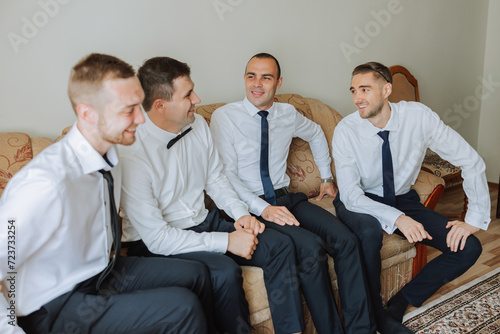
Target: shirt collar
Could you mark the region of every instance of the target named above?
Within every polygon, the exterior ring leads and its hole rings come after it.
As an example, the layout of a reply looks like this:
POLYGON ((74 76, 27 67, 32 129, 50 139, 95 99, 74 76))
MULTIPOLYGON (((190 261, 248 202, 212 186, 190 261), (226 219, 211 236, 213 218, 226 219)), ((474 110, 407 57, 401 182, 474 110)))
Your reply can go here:
MULTIPOLYGON (((243 101, 243 103, 248 113, 253 117, 261 110, 259 109, 250 102, 246 96, 243 101)), ((268 119, 271 119, 276 104, 273 101, 273 105, 267 110, 269 112, 268 119)))
MULTIPOLYGON (((112 169, 112 168, 100 154, 90 144, 80 131, 75 123, 72 128, 65 137, 69 145, 73 150, 85 174, 89 174, 97 171, 103 169, 108 171, 112 169)), ((106 154, 109 161, 115 166, 118 164, 118 157, 115 146, 112 146, 106 154)))
POLYGON ((357 110, 359 119, 360 119, 363 126, 367 132, 369 134, 373 136, 377 135, 379 131, 386 131, 386 130, 391 132, 398 131, 399 127, 399 116, 397 111, 396 104, 390 103, 389 101, 389 103, 391 110, 391 114, 390 118, 385 127, 381 129, 377 127, 374 126, 370 121, 366 119, 362 119, 359 115, 359 110, 358 112, 357 110))
POLYGON ((148 134, 150 134, 155 137, 159 140, 161 144, 165 144, 165 145, 172 139, 190 127, 193 126, 193 123, 188 125, 185 127, 177 134, 172 133, 164 130, 159 127, 150 120, 147 113, 144 114, 145 118, 145 123, 139 127, 144 127, 144 128, 148 134))

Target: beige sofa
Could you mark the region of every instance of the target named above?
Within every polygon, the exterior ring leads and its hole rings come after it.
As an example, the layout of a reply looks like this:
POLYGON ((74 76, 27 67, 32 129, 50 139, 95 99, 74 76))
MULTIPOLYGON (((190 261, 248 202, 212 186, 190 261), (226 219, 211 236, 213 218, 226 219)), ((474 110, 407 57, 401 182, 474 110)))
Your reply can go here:
MULTIPOLYGON (((382 294, 385 302, 413 277, 413 259, 417 253, 414 246, 398 236, 394 235, 384 235, 384 245, 381 251, 382 259, 382 294)), ((51 139, 43 137, 32 138, 24 133, 0 133, 0 195, 11 177, 43 149, 52 143, 51 139)), ((291 179, 290 189, 295 192, 300 191, 306 193, 310 198, 317 196, 320 183, 320 176, 314 161, 308 144, 300 139, 294 139, 289 154, 287 171, 291 179)), ((243 267, 244 287, 249 304, 251 316, 251 320, 255 333, 274 333, 261 269, 254 267, 243 267)), ((322 126, 330 146, 335 125, 343 118, 335 110, 318 100, 307 98, 294 94, 277 95, 276 100, 293 104, 299 112, 322 126)), ((437 186, 444 184, 442 179, 429 173, 421 172, 415 186, 423 202, 427 200, 437 186)), ((200 114, 209 122, 212 112, 224 103, 196 106, 196 112, 200 114)), ((306 328, 306 333, 316 333, 311 318, 306 306, 304 305, 306 328)), ((334 213, 332 198, 325 198, 321 202, 311 201, 334 213)), ((333 290, 337 292, 336 277, 333 267, 333 260, 329 258, 333 290)), ((332 170, 335 176, 334 166, 332 162, 332 170)), ((69 129, 65 128, 63 135, 69 129)))

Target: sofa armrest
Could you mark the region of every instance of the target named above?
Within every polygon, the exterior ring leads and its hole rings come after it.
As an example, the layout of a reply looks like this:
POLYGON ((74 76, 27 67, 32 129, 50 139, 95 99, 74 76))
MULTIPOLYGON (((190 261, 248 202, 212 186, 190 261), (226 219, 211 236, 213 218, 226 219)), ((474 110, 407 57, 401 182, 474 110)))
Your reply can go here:
POLYGON ((434 210, 434 208, 443 193, 445 181, 442 178, 430 173, 421 170, 412 188, 416 190, 420 197, 421 203, 434 210))

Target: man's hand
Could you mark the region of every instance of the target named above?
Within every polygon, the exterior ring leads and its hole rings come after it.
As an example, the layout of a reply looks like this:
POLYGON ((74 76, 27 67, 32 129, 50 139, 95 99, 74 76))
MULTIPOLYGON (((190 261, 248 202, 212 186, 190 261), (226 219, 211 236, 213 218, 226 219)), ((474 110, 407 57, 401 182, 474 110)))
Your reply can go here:
POLYGON ((422 224, 419 223, 413 219, 405 215, 400 215, 395 223, 396 227, 401 231, 410 243, 421 241, 424 239, 432 240, 432 238, 424 228, 422 224))
POLYGON ((287 225, 293 225, 298 226, 300 225, 294 216, 286 207, 282 206, 276 206, 268 205, 261 214, 261 217, 268 221, 273 222, 277 224, 282 226, 287 225))
POLYGON ((259 221, 254 217, 250 215, 245 215, 238 219, 234 224, 235 229, 247 229, 252 231, 255 236, 256 236, 264 231, 265 227, 265 225, 259 221))
POLYGON ((338 190, 332 182, 328 182, 326 183, 321 183, 320 188, 320 193, 316 198, 317 201, 322 200, 322 199, 325 195, 329 195, 330 197, 334 198, 337 196, 338 190))
POLYGON ((241 228, 229 233, 228 247, 227 251, 244 258, 250 260, 253 254, 257 247, 258 241, 252 230, 248 229, 241 228))
POLYGON ((446 241, 448 246, 453 252, 457 252, 460 243, 460 250, 464 249, 466 243, 466 239, 472 234, 478 231, 480 229, 465 222, 456 220, 455 221, 451 221, 447 224, 446 228, 451 228, 447 235, 446 241))

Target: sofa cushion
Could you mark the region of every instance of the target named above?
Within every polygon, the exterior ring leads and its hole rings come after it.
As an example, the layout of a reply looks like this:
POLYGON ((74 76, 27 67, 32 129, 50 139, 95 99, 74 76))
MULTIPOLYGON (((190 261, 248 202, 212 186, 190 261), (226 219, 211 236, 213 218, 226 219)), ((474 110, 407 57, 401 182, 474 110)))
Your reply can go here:
POLYGON ((11 177, 29 162, 33 157, 32 148, 30 138, 26 133, 12 132, 10 133, 0 133, 0 147, 2 147, 0 158, 0 196, 11 177))

